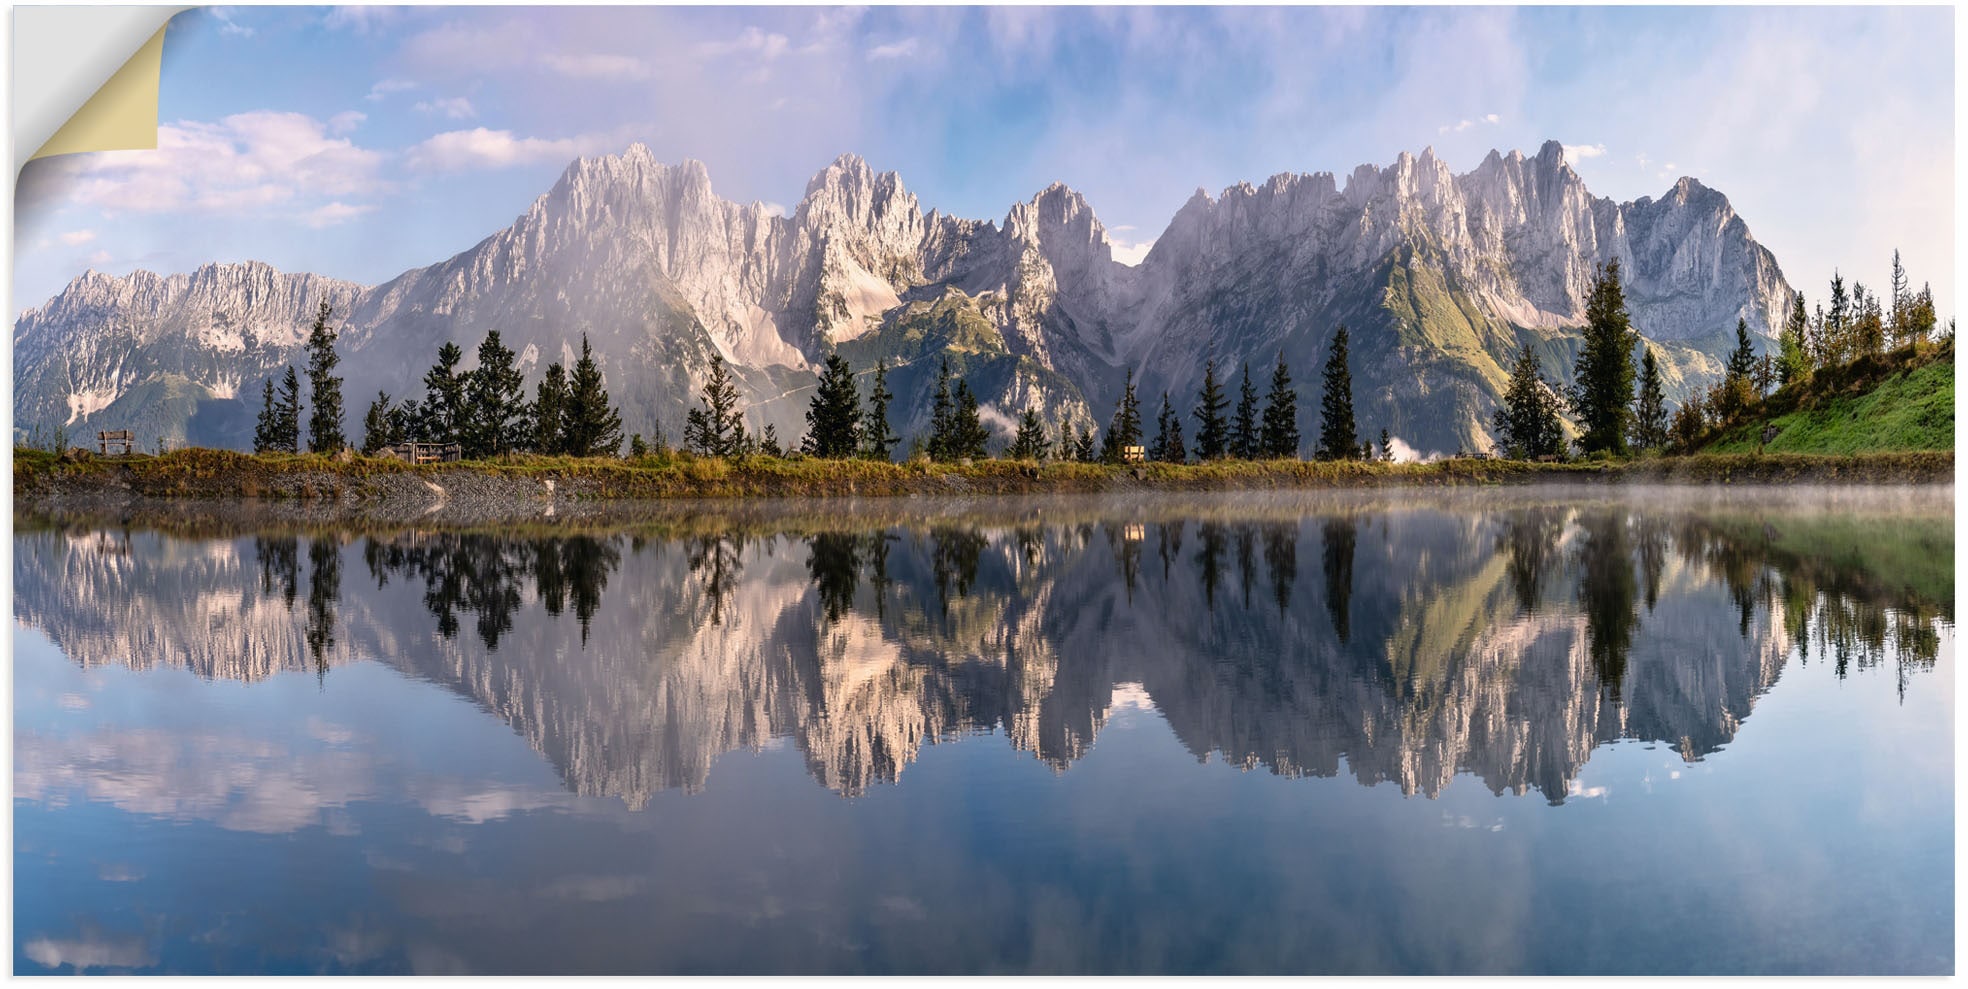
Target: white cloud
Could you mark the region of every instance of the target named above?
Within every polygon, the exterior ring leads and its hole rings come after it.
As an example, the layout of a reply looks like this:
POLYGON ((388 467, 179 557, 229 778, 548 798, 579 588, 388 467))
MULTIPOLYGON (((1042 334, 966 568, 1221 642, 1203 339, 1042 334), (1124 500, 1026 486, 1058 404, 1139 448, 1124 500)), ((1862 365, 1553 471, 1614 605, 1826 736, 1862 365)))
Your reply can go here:
POLYGON ((640 80, 649 78, 652 70, 646 61, 632 56, 600 53, 581 54, 548 54, 540 56, 540 62, 549 69, 560 74, 576 78, 626 80, 640 80))
POLYGON ((393 93, 401 92, 417 88, 417 82, 400 78, 386 78, 375 83, 365 98, 371 101, 378 101, 393 93))
POLYGON ((766 215, 775 217, 787 215, 787 208, 782 204, 775 202, 765 201, 760 203, 766 215))
POLYGON ((699 55, 713 57, 734 54, 754 54, 769 60, 785 54, 789 46, 789 39, 783 34, 765 32, 755 26, 748 27, 732 40, 699 42, 694 48, 699 55))
POLYGON ((372 5, 346 5, 332 8, 323 19, 323 24, 332 29, 346 29, 358 34, 366 34, 396 20, 402 14, 402 8, 372 5))
POLYGON ((87 264, 91 266, 103 266, 113 259, 113 255, 106 250, 99 249, 91 254, 87 259, 87 264))
POLYGON ((418 102, 413 107, 416 111, 429 114, 441 114, 447 118, 457 120, 470 119, 477 116, 476 110, 466 97, 452 97, 418 102))
POLYGON ((1154 238, 1143 242, 1134 243, 1117 240, 1112 240, 1113 256, 1114 260, 1123 264, 1131 266, 1139 265, 1145 258, 1155 243, 1154 238))
POLYGON ((918 52, 919 40, 912 37, 895 42, 874 46, 865 53, 868 62, 912 57, 918 52))
POLYGON ((1501 120, 1498 113, 1489 113, 1475 119, 1462 119, 1454 124, 1444 125, 1438 128, 1438 133, 1444 134, 1465 132, 1479 125, 1495 125, 1501 120))
POLYGON ((585 135, 571 138, 549 139, 533 137, 515 137, 509 130, 491 130, 480 128, 440 133, 414 146, 407 152, 407 162, 413 169, 429 172, 449 172, 510 167, 541 162, 566 161, 581 155, 605 150, 615 143, 613 138, 603 135, 585 135))
POLYGON ((359 111, 349 110, 334 115, 328 119, 328 128, 331 133, 338 134, 346 134, 354 130, 362 123, 367 120, 367 115, 359 111))
POLYGON ((1492 125, 1498 123, 1500 119, 1498 114, 1494 113, 1491 113, 1484 116, 1483 121, 1492 125))
POLYGON ((318 229, 336 225, 358 216, 372 212, 378 208, 373 204, 351 204, 335 201, 312 210, 303 215, 302 220, 310 227, 318 229))
POLYGON ((211 16, 219 22, 221 34, 226 36, 243 37, 252 37, 255 33, 254 29, 238 24, 232 20, 230 8, 215 6, 207 9, 211 16))
POLYGON ((90 242, 96 239, 96 232, 90 229, 82 229, 59 234, 59 240, 66 246, 79 246, 90 242))
POLYGON ((1604 156, 1608 151, 1603 144, 1578 145, 1566 144, 1561 146, 1566 160, 1575 164, 1584 160, 1604 156))
POLYGON ((303 114, 254 110, 212 122, 183 121, 159 126, 156 150, 104 152, 70 157, 50 194, 71 204, 95 207, 109 214, 205 211, 249 213, 315 197, 370 196, 388 186, 378 175, 384 154, 329 135, 327 125, 303 114))

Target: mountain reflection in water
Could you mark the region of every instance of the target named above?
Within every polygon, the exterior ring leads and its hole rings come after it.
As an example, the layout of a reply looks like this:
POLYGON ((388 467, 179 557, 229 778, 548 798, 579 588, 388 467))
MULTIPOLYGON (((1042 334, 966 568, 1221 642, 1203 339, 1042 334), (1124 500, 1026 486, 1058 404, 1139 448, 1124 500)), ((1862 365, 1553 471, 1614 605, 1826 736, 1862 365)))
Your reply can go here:
POLYGON ((1149 501, 1121 506, 1084 502, 946 515, 802 513, 743 517, 685 516, 623 528, 512 533, 287 531, 193 537, 83 526, 21 530, 15 538, 16 614, 82 666, 183 667, 205 677, 250 681, 307 670, 333 691, 337 667, 371 659, 456 692, 512 725, 577 793, 643 806, 656 790, 703 788, 720 753, 791 739, 819 783, 847 796, 899 778, 928 742, 989 731, 1063 771, 1094 745, 1119 692, 1147 697, 1190 753, 1288 776, 1349 776, 1433 797, 1458 774, 1560 804, 1596 746, 1621 738, 1662 742, 1693 762, 1729 743, 1789 661, 1824 668, 1828 677, 1889 665, 1903 695, 1935 661, 1943 627, 1953 624, 1952 517, 1942 512, 1871 523, 1845 515, 1735 509, 1639 511, 1631 501, 1489 505, 1478 510, 1339 500, 1312 513, 1266 503, 1149 501))

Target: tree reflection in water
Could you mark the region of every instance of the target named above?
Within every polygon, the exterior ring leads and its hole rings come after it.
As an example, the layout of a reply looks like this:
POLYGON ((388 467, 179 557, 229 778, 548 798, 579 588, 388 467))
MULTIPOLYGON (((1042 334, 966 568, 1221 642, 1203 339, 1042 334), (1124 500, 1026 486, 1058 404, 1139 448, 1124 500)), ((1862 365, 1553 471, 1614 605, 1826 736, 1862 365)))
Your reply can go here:
POLYGON ((1951 528, 1807 515, 1648 512, 1602 503, 1499 508, 1479 515, 1419 509, 1376 513, 1371 557, 1360 555, 1358 514, 1240 516, 1235 513, 853 527, 699 521, 682 531, 562 532, 531 539, 471 532, 307 537, 305 606, 301 608, 300 538, 259 532, 242 543, 256 557, 232 579, 183 569, 196 552, 114 554, 90 541, 17 536, 19 611, 81 662, 177 663, 214 676, 256 677, 375 657, 449 686, 508 719, 582 791, 631 795, 652 786, 700 786, 718 753, 789 736, 806 752, 817 776, 849 793, 899 775, 925 743, 985 729, 1061 768, 1082 755, 1105 723, 1117 685, 1139 685, 1189 750, 1288 775, 1351 775, 1428 795, 1462 772, 1499 791, 1532 787, 1559 801, 1595 745, 1621 737, 1660 739, 1695 759, 1728 742, 1791 658, 1842 677, 1891 664, 1902 695, 1937 660, 1952 613, 1951 528), (192 600, 271 603, 222 638, 192 600), (1299 543, 1320 540, 1321 592, 1297 593, 1299 543), (1141 550, 1152 539, 1164 560, 1163 579, 1142 579, 1141 550), (373 581, 341 580, 343 551, 358 552, 373 581), (105 615, 63 605, 84 595, 115 604, 105 615), (723 635, 737 604, 760 620, 723 635), (222 579, 240 580, 241 596, 209 594, 222 579))

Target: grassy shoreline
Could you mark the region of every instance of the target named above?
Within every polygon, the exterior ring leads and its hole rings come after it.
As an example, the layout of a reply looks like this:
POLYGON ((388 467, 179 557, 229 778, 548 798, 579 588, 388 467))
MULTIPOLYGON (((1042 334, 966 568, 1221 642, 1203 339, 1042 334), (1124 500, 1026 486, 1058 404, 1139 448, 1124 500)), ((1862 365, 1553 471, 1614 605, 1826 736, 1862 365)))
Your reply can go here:
POLYGON ((357 457, 347 462, 315 455, 257 455, 194 448, 165 454, 65 461, 44 451, 15 449, 14 499, 28 505, 85 498, 364 502, 382 499, 441 500, 457 497, 562 502, 696 498, 772 498, 1081 493, 1152 490, 1186 491, 1526 485, 1547 483, 1721 485, 1760 484, 1952 484, 1952 451, 1820 455, 1786 454, 1706 454, 1612 462, 1531 463, 1460 458, 1423 464, 1286 461, 1119 465, 990 461, 959 465, 751 457, 734 462, 677 455, 625 460, 518 456, 502 461, 413 466, 386 459, 357 457))

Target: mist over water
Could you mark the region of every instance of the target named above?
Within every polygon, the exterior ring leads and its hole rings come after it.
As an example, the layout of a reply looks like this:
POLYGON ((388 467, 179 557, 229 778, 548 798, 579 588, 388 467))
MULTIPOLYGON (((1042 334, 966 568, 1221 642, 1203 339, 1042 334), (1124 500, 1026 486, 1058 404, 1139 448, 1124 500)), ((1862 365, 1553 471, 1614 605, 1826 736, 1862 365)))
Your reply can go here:
POLYGON ((632 509, 619 521, 458 532, 184 523, 158 529, 23 520, 15 535, 16 970, 201 972, 1936 972, 1952 968, 1953 529, 1949 491, 1897 492, 1364 494, 870 502, 632 509))

